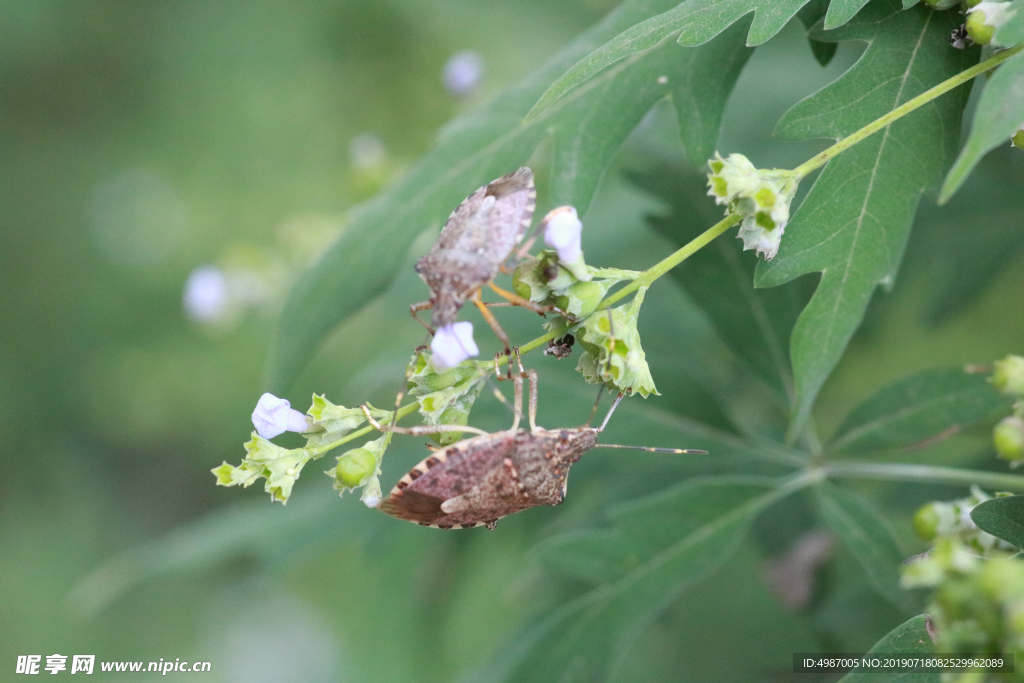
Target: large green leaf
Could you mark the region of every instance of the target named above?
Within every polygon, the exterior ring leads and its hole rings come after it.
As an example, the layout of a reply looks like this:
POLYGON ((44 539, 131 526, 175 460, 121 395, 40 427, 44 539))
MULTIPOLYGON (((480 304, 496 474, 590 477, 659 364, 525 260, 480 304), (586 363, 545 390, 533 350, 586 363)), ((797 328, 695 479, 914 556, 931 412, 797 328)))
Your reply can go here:
MULTIPOLYGON (((672 276, 686 288, 694 301, 711 320, 724 344, 761 379, 786 399, 792 400, 792 379, 787 353, 789 336, 803 302, 794 285, 765 290, 755 290, 751 284, 757 257, 751 252, 742 252, 737 240, 716 240, 707 247, 693 254, 683 266, 672 270, 672 276)), ((721 212, 708 195, 705 175, 682 167, 659 164, 641 172, 631 172, 635 184, 666 202, 672 211, 667 217, 648 216, 648 221, 659 233, 681 247, 720 219, 721 212)))
POLYGON ((897 607, 909 611, 913 609, 913 597, 899 587, 899 569, 904 557, 884 520, 876 510, 857 493, 828 483, 821 483, 815 490, 821 516, 826 525, 836 533, 862 566, 875 590, 897 607))
POLYGON ((576 534, 551 543, 548 556, 559 556, 558 569, 587 579, 605 582, 564 606, 530 629, 517 647, 505 654, 497 669, 486 673, 487 680, 527 680, 535 682, 606 681, 637 632, 683 591, 724 563, 741 539, 752 520, 761 510, 809 481, 804 474, 775 487, 770 480, 735 477, 695 479, 653 497, 622 507, 611 514, 616 522, 613 533, 576 534))
MULTIPOLYGON (((891 286, 897 273, 920 194, 940 178, 956 147, 961 116, 968 92, 961 87, 907 116, 841 154, 826 166, 787 228, 778 256, 772 261, 759 263, 755 283, 759 287, 775 286, 807 273, 821 271, 820 285, 793 330, 790 354, 796 380, 796 406, 792 432, 797 433, 805 424, 818 393, 860 323, 874 289, 879 284, 891 286)), ((870 43, 859 61, 836 81, 793 107, 778 124, 777 133, 789 138, 844 137, 925 90, 962 70, 977 58, 977 50, 952 50, 946 40, 956 21, 951 13, 920 7, 904 11, 897 0, 878 0, 859 13, 848 25, 836 31, 811 33, 816 38, 832 40, 862 39, 870 43)))
POLYGON ((1000 65, 986 83, 974 115, 971 132, 959 156, 944 181, 939 198, 940 203, 944 203, 955 193, 983 156, 997 145, 1006 143, 1014 132, 1024 124, 1024 51, 1000 65))
MULTIPOLYGON (((874 645, 868 653, 873 654, 901 653, 923 655, 934 654, 935 648, 927 629, 927 615, 920 615, 912 618, 891 631, 874 645)), ((852 672, 843 677, 839 683, 940 683, 940 672, 901 672, 881 671, 879 672, 852 672)))
POLYGON ((604 70, 622 60, 658 46, 674 35, 679 34, 677 43, 687 46, 696 46, 708 42, 742 17, 751 12, 755 14, 747 39, 747 46, 755 46, 763 43, 775 35, 810 0, 688 0, 667 11, 631 26, 578 61, 546 90, 529 113, 528 120, 536 117, 571 91, 579 87, 604 70))
POLYGON ((945 432, 958 429, 986 416, 1007 403, 1006 399, 995 390, 983 375, 966 373, 961 367, 931 369, 910 375, 885 386, 851 411, 837 431, 830 445, 831 449, 848 453, 864 452, 909 446, 945 432))
POLYGON ((697 110, 704 121, 698 126, 684 126, 683 144, 692 145, 691 153, 703 154, 714 146, 722 111, 731 86, 748 54, 737 31, 703 47, 686 50, 673 45, 625 60, 525 125, 522 117, 550 81, 578 58, 619 31, 671 5, 671 0, 632 0, 573 43, 546 66, 478 111, 456 120, 443 130, 435 146, 398 182, 354 211, 348 228, 322 259, 298 281, 283 309, 268 359, 267 382, 271 390, 283 391, 329 331, 382 291, 393 279, 411 241, 431 225, 438 226, 461 200, 481 185, 524 164, 545 137, 554 137, 555 163, 552 174, 552 200, 585 211, 617 147, 656 102, 669 96, 685 118, 697 110), (717 78, 706 77, 713 70, 717 78))
POLYGON ((1020 548, 1024 549, 1024 496, 1018 495, 995 498, 982 503, 974 508, 971 512, 971 518, 979 528, 1020 548))
POLYGON ((824 17, 824 29, 831 30, 840 27, 851 19, 867 4, 869 0, 832 0, 824 17))

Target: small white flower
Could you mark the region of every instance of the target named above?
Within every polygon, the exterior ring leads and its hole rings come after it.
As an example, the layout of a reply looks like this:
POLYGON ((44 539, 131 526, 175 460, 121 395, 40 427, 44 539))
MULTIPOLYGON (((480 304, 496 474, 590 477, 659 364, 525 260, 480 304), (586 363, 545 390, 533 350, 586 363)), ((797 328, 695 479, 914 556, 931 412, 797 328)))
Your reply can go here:
POLYGON ((438 371, 443 372, 456 366, 467 358, 479 355, 479 350, 473 339, 473 325, 469 322, 457 322, 439 328, 435 334, 431 343, 432 356, 433 364, 438 371))
POLYGON ((202 265, 193 270, 186 281, 183 293, 183 304, 186 314, 194 320, 202 322, 214 322, 223 318, 229 302, 228 280, 220 269, 212 265, 202 265))
POLYGON ((482 56, 478 52, 471 50, 467 50, 456 53, 448 59, 443 68, 442 80, 446 89, 452 96, 460 98, 469 96, 476 90, 484 74, 484 64, 482 56))
POLYGON ((544 228, 544 240, 546 244, 556 249, 560 261, 564 263, 570 263, 579 258, 582 253, 581 246, 581 238, 582 224, 579 219, 575 208, 571 206, 564 206, 551 210, 542 221, 544 228))
POLYGON ((308 428, 306 416, 297 410, 291 409, 289 401, 275 396, 269 393, 263 393, 252 415, 252 421, 259 435, 265 439, 271 439, 286 431, 299 432, 305 432, 308 428))

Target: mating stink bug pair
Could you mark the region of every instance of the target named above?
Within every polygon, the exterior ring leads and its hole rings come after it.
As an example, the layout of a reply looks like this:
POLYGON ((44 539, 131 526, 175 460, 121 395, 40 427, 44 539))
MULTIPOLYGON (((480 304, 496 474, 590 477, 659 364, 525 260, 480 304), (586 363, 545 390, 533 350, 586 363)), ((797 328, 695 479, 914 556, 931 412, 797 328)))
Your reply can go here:
POLYGON ((406 428, 379 424, 364 406, 364 413, 376 429, 414 435, 432 434, 441 431, 470 431, 480 434, 435 451, 402 477, 378 508, 391 516, 435 528, 471 528, 482 524, 493 530, 499 518, 535 506, 561 504, 566 494, 569 470, 582 454, 596 447, 625 448, 655 452, 707 454, 700 450, 666 449, 598 444, 597 440, 624 394, 618 395, 600 427, 590 427, 589 423, 577 428, 547 430, 536 425, 537 393, 537 376, 534 370, 523 372, 520 365, 520 374, 514 377, 514 420, 511 429, 491 434, 461 425, 421 426, 406 428), (520 430, 524 374, 530 381, 529 410, 529 430, 520 430))

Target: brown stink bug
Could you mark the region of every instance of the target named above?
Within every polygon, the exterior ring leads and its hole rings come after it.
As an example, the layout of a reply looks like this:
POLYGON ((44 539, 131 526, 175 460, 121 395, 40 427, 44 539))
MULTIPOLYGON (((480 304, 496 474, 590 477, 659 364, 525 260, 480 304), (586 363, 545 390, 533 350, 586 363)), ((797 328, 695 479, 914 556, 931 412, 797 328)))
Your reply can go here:
POLYGON ((376 429, 416 435, 431 434, 441 430, 476 431, 479 435, 435 451, 402 477, 379 508, 388 515, 425 526, 445 529, 471 528, 482 524, 493 530, 499 518, 535 506, 561 504, 566 494, 569 470, 582 454, 596 447, 635 448, 648 451, 678 453, 707 453, 696 450, 648 448, 597 444, 597 439, 624 395, 619 394, 600 427, 590 427, 589 423, 577 428, 548 430, 536 426, 536 372, 524 372, 530 379, 529 431, 518 429, 522 414, 522 375, 515 376, 515 418, 510 430, 488 433, 461 425, 423 426, 407 428, 380 425, 364 406, 364 412, 376 429))
POLYGON ((532 221, 536 205, 536 192, 532 169, 522 167, 479 188, 457 207, 448 218, 437 241, 417 263, 415 269, 430 289, 430 300, 410 306, 410 313, 433 334, 439 328, 452 323, 466 301, 473 301, 504 346, 504 352, 510 362, 508 377, 511 376, 511 351, 506 334, 480 298, 480 288, 489 285, 495 292, 515 305, 523 306, 542 314, 553 309, 536 304, 494 285, 492 280, 503 268, 505 262, 523 239, 532 221), (429 325, 417 316, 417 311, 432 309, 431 321, 429 325))

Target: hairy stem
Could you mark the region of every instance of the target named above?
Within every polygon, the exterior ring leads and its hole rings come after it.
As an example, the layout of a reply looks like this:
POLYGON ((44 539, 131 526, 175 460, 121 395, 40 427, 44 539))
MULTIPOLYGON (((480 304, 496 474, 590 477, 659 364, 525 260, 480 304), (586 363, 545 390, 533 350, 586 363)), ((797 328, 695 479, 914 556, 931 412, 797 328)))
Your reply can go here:
POLYGON ((1007 60, 1024 49, 1024 44, 1000 52, 988 59, 954 76, 913 98, 818 154, 794 169, 798 179, 802 179, 811 172, 819 168, 837 155, 907 114, 1007 60))
POLYGON ((876 463, 840 461, 832 462, 820 469, 826 477, 847 478, 880 479, 891 481, 909 481, 966 485, 974 484, 994 489, 1024 491, 1024 476, 994 472, 925 465, 894 463, 876 463))

